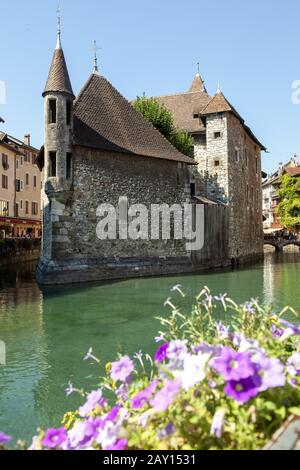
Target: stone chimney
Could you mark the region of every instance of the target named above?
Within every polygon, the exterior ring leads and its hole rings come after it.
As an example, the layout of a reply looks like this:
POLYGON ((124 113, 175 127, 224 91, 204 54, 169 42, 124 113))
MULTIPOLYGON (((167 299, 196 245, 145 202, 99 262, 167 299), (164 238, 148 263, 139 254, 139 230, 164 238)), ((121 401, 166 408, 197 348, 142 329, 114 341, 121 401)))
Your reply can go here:
POLYGON ((24 134, 24 144, 28 146, 30 146, 30 134, 26 134, 25 136, 24 134))

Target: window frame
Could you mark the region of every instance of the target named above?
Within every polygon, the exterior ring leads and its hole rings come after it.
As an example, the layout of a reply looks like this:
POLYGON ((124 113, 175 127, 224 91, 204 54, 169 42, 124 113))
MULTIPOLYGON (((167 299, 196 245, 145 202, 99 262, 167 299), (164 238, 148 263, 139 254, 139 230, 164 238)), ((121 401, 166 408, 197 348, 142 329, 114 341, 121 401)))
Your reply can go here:
POLYGON ((48 123, 51 124, 56 124, 57 122, 57 99, 55 98, 49 98, 48 103, 48 123))

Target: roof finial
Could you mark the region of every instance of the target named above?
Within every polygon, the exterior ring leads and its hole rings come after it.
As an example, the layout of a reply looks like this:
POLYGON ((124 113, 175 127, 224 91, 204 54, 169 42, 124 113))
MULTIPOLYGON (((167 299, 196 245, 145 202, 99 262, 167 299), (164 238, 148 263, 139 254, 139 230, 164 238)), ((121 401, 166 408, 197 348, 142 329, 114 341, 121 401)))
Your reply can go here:
POLYGON ((200 64, 201 63, 197 62, 197 71, 196 75, 200 76, 200 64))
POLYGON ((94 66, 93 73, 95 74, 99 74, 98 63, 97 51, 101 49, 102 48, 97 47, 97 43, 95 39, 94 41, 94 66))
POLYGON ((221 84, 220 86, 220 81, 218 81, 218 84, 217 93, 221 93, 222 91, 221 84))
POLYGON ((61 19, 60 12, 61 14, 60 6, 59 4, 56 12, 57 14, 57 40, 56 49, 61 49, 61 19))

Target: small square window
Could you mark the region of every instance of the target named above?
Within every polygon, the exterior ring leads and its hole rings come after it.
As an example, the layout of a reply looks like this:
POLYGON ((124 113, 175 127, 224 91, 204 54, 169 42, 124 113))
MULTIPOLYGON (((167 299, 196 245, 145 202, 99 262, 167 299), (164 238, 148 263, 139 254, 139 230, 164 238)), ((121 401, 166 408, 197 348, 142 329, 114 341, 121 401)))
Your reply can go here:
POLYGON ((214 165, 215 167, 219 167, 220 165, 220 160, 219 159, 215 159, 214 161, 214 165))
POLYGON ((214 132, 214 139, 220 139, 221 137, 221 132, 214 132))

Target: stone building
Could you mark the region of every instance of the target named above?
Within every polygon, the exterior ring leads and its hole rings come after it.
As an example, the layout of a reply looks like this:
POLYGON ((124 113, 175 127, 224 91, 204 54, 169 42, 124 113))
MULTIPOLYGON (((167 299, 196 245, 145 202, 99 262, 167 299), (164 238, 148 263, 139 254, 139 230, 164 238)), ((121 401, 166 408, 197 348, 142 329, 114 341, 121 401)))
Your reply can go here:
POLYGON ((43 206, 43 233, 42 254, 37 272, 38 280, 44 284, 62 283, 175 272, 191 270, 191 260, 183 239, 131 239, 123 240, 121 234, 114 238, 102 240, 97 237, 96 230, 99 220, 97 209, 100 204, 108 203, 114 207, 118 206, 119 198, 126 197, 129 205, 142 204, 148 207, 152 204, 183 204, 190 201, 190 194, 188 166, 196 164, 194 160, 180 153, 100 74, 96 63, 92 74, 75 100, 60 40, 60 32, 43 96, 45 103, 45 140, 39 156, 39 166, 44 169, 43 206))
MULTIPOLYGON (((76 98, 73 92, 58 31, 57 43, 44 93, 45 141, 38 158, 39 166, 44 170, 43 201, 43 235, 42 254, 37 271, 38 281, 43 284, 54 284, 185 272, 189 272, 208 266, 222 266, 238 260, 253 259, 263 252, 261 200, 260 152, 263 147, 221 93, 210 99, 199 74, 195 79, 189 93, 159 99, 171 109, 174 100, 174 115, 179 127, 186 129, 195 137, 195 159, 190 158, 178 152, 98 71, 96 57, 93 72, 76 98), (108 233, 106 239, 99 239, 97 231, 100 215, 99 208, 100 204, 109 204, 108 214, 125 196, 129 207, 135 207, 137 213, 142 212, 141 205, 150 209, 154 205, 181 206, 192 203, 194 208, 201 205, 205 215, 204 246, 196 252, 187 248, 186 240, 176 235, 174 217, 170 221, 170 237, 163 237, 161 226, 158 231, 151 216, 147 215, 146 222, 151 236, 140 233, 136 239, 124 236, 122 225, 108 233), (152 228, 156 234, 152 237, 152 228)), ((132 214, 127 212, 126 217, 132 221, 132 214)))
POLYGON ((192 168, 191 179, 195 196, 204 197, 212 201, 227 205, 229 214, 228 229, 229 257, 233 260, 246 260, 261 254, 263 250, 263 226, 262 203, 261 166, 261 151, 266 150, 246 124, 244 120, 219 90, 212 98, 208 93, 201 77, 198 72, 187 92, 173 95, 154 97, 158 102, 166 106, 172 113, 175 125, 193 136, 195 144, 194 149, 195 159, 199 165, 192 168))

